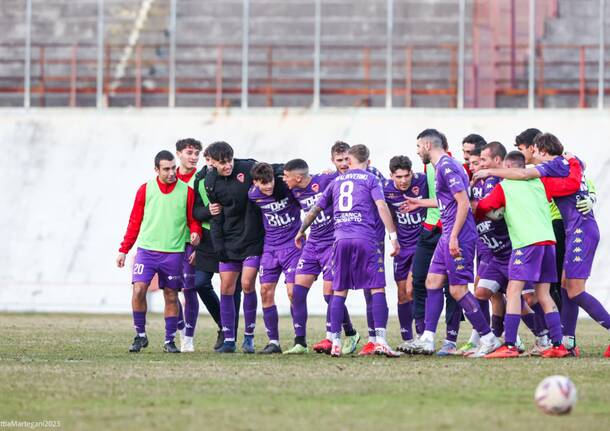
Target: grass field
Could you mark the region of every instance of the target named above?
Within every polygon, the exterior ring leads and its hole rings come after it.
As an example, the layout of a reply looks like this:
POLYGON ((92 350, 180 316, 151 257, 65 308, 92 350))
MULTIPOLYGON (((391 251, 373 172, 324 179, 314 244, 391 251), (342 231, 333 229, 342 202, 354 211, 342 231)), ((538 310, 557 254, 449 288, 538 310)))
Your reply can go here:
MULTIPOLYGON (((142 354, 128 354, 127 349, 133 336, 130 316, 100 315, 0 314, 3 335, 0 342, 0 421, 61 420, 61 429, 106 430, 140 429, 247 430, 309 429, 356 430, 364 429, 487 430, 610 430, 610 360, 601 357, 608 342, 607 333, 591 321, 579 322, 579 339, 584 355, 579 359, 549 360, 530 358, 491 361, 459 358, 407 357, 392 359, 376 357, 335 359, 314 354, 299 357, 246 355, 219 355, 210 351, 215 334, 208 318, 202 316, 196 341, 197 353, 172 355, 161 353, 163 331, 161 315, 149 315, 148 333, 151 344, 142 354), (571 415, 564 417, 547 417, 538 412, 533 403, 533 390, 542 378, 554 374, 569 375, 579 390, 579 402, 571 415)), ((311 318, 309 341, 320 338, 324 326, 322 318, 311 318)), ((284 347, 290 346, 289 318, 281 320, 284 347)), ((396 321, 391 319, 392 344, 398 343, 396 321)), ((358 328, 366 328, 361 318, 354 320, 358 328)), ((463 336, 470 332, 470 325, 462 326, 463 336)), ((259 335, 256 347, 263 347, 263 338, 259 335)), ((259 334, 263 333, 259 317, 259 334)))

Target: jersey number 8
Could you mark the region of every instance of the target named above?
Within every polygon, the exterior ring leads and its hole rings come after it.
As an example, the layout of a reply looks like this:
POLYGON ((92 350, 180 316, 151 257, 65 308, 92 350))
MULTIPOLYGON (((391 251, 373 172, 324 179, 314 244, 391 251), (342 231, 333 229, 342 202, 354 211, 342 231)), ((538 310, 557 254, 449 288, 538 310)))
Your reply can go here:
POLYGON ((352 194, 354 187, 353 181, 346 181, 340 185, 339 206, 339 211, 351 211, 353 204, 353 199, 352 194))

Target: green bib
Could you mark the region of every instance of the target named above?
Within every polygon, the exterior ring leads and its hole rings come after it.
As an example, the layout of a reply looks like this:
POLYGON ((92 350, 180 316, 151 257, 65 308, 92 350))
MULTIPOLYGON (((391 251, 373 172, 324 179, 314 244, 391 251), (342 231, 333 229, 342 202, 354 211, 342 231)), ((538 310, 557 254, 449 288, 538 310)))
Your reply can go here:
POLYGON ((506 199, 504 218, 507 224, 510 238, 514 249, 522 248, 543 241, 556 241, 552 225, 550 208, 543 183, 538 179, 532 179, 527 181, 504 180, 500 183, 506 199))
MULTIPOLYGON (((426 164, 426 175, 428 188, 429 198, 436 201, 435 176, 435 169, 432 163, 426 164)), ((436 225, 440 219, 440 210, 437 208, 427 208, 425 223, 431 225, 436 225)))
POLYGON ((561 220, 562 218, 558 208, 557 207, 554 201, 551 201, 550 204, 550 208, 551 216, 552 220, 561 220))
MULTIPOLYGON (((198 189, 197 191, 202 199, 203 203, 206 207, 209 206, 209 199, 206 192, 204 179, 203 178, 199 181, 198 185, 198 189)), ((201 224, 204 229, 210 230, 210 223, 208 222, 202 222, 201 224)))
POLYGON ((186 213, 187 209, 188 187, 185 182, 177 181, 174 190, 168 194, 162 193, 157 183, 157 179, 153 179, 146 184, 146 196, 143 219, 138 237, 138 246, 143 249, 162 252, 183 252, 185 248, 185 234, 188 230, 186 213))

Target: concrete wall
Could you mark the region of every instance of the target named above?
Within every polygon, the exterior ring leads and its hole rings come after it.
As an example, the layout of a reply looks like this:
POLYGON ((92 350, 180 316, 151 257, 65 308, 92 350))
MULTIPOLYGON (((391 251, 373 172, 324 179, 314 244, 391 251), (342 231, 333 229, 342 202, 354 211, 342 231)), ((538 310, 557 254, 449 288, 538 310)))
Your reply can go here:
MULTIPOLYGON (((602 236, 589 289, 610 307, 610 292, 607 281, 610 274, 609 238, 610 194, 610 119, 607 111, 548 110, 531 112, 506 110, 483 111, 421 110, 323 110, 319 112, 272 110, 235 111, 219 113, 209 110, 112 110, 99 112, 92 110, 11 110, 0 111, 0 143, 6 162, 3 191, 0 195, 0 227, 4 245, 0 250, 0 310, 30 310, 124 312, 130 311, 130 270, 115 268, 114 260, 125 229, 137 187, 153 176, 153 156, 161 149, 171 149, 176 139, 193 136, 205 143, 223 139, 233 144, 237 157, 253 157, 261 161, 280 162, 296 157, 306 158, 314 171, 330 167, 328 148, 337 139, 370 145, 373 164, 387 174, 387 163, 391 156, 401 153, 413 157, 417 171, 422 168, 415 151, 415 135, 425 127, 436 127, 447 134, 453 151, 458 154, 462 137, 475 131, 490 140, 498 140, 510 146, 519 131, 532 126, 556 133, 568 149, 586 159, 588 175, 598 184, 599 202, 596 210, 602 236)), ((325 310, 319 285, 309 298, 313 313, 325 310)), ((287 311, 285 295, 279 289, 278 298, 282 313, 287 311)), ((362 312, 364 303, 359 294, 349 300, 362 312)), ((395 290, 389 277, 390 304, 395 304, 395 290)), ((153 308, 158 309, 161 301, 153 297, 153 308)))

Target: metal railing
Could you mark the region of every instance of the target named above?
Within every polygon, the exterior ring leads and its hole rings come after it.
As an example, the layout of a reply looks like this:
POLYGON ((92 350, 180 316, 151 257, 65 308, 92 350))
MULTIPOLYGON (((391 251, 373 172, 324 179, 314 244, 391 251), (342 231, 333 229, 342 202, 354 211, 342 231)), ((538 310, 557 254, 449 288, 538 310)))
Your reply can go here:
MULTIPOLYGON (((0 64, 23 64, 23 75, 0 76, 0 94, 23 94, 23 106, 28 108, 36 97, 39 106, 45 106, 49 97, 66 98, 68 106, 78 106, 84 96, 95 96, 94 104, 98 108, 128 104, 138 107, 150 104, 142 99, 154 95, 167 97, 150 103, 173 107, 180 104, 176 95, 205 95, 213 98, 212 106, 276 106, 278 98, 289 96, 300 97, 298 104, 315 108, 334 103, 324 101, 336 96, 351 96, 354 106, 422 106, 421 100, 430 96, 443 97, 443 107, 480 107, 480 95, 485 92, 492 97, 525 97, 529 108, 546 106, 545 98, 563 95, 578 96, 578 107, 593 105, 589 99, 597 95, 597 108, 603 108, 606 92, 604 74, 606 65, 604 31, 605 0, 599 0, 599 44, 550 45, 535 41, 546 16, 557 14, 557 1, 545 0, 546 14, 536 12, 536 0, 529 0, 528 44, 517 44, 515 37, 515 0, 511 0, 512 6, 511 44, 489 44, 486 53, 494 52, 494 59, 489 62, 494 71, 492 76, 484 76, 479 44, 482 38, 476 30, 468 44, 465 29, 467 0, 455 0, 459 7, 457 44, 406 45, 393 42, 394 0, 387 0, 386 44, 332 45, 321 42, 322 0, 315 0, 315 30, 313 45, 251 43, 249 37, 249 0, 243 0, 241 44, 176 44, 176 0, 169 2, 169 40, 165 46, 137 44, 127 65, 129 72, 116 87, 109 85, 109 77, 124 46, 106 43, 104 37, 104 0, 97 0, 97 43, 72 45, 31 43, 32 0, 26 0, 25 33, 22 57, 0 55, 0 64), (575 70, 568 78, 547 77, 547 72, 557 66, 575 70), (567 55, 565 60, 548 60, 545 54, 550 50, 575 51, 575 56, 567 55), (147 76, 145 68, 157 68, 166 71, 155 76, 147 76), (196 49, 200 57, 184 57, 183 52, 196 49), (418 54, 426 49, 436 54, 429 59, 418 54), (158 56, 154 50, 165 49, 170 55, 158 56), (434 70, 435 76, 427 76, 424 70, 434 70), (586 54, 597 51, 597 60, 586 54)), ((475 9, 473 27, 477 26, 477 16, 492 3, 472 0, 475 9)), ((0 49, 16 49, 16 45, 0 45, 0 49)))

